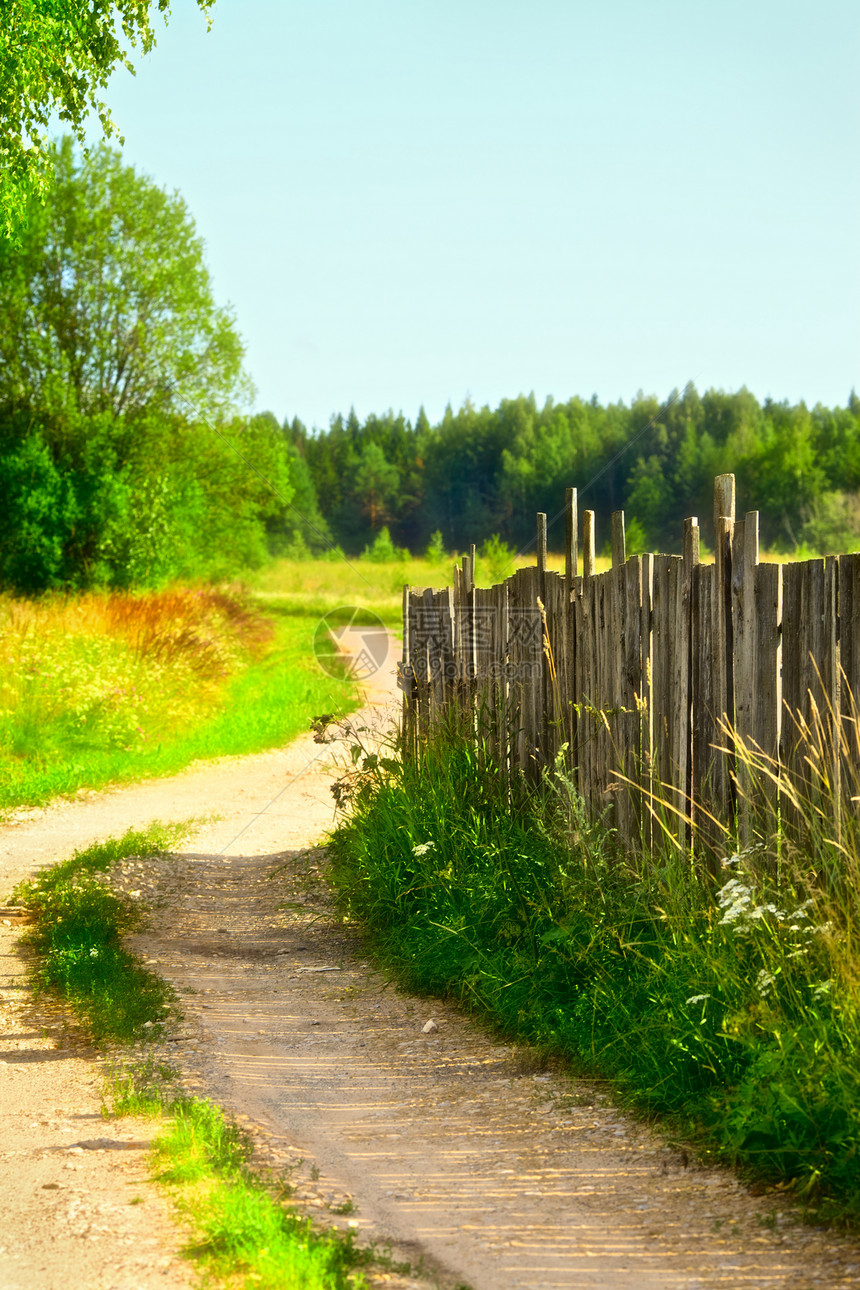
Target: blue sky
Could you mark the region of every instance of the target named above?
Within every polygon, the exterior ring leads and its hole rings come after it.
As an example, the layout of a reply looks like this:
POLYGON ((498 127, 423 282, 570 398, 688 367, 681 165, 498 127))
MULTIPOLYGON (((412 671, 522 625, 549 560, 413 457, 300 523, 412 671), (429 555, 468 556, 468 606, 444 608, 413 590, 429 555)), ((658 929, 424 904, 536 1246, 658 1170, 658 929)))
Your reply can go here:
POLYGON ((758 396, 842 405, 860 378, 860 9, 855 0, 700 0, 517 0, 217 0, 210 33, 192 0, 174 0, 174 15, 134 77, 118 70, 106 95, 124 135, 126 160, 185 197, 205 242, 218 300, 233 305, 260 407, 322 427, 336 411, 426 410, 434 420, 449 402, 491 403, 519 393, 629 400, 640 388, 664 398, 674 386, 749 388, 758 396))

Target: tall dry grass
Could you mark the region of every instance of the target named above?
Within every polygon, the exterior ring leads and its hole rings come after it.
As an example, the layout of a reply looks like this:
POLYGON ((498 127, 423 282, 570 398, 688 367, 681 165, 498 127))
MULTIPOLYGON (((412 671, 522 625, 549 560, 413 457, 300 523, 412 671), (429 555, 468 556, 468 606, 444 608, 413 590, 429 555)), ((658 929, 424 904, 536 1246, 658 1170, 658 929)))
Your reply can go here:
POLYGON ((210 589, 187 589, 148 594, 90 594, 30 601, 0 597, 0 750, 12 759, 45 758, 70 747, 95 746, 127 749, 157 738, 161 730, 182 727, 213 707, 225 680, 247 659, 258 655, 272 638, 272 625, 240 596, 210 589))
POLYGON ((317 712, 349 710, 355 701, 353 688, 326 675, 316 666, 313 649, 314 615, 280 612, 273 602, 264 609, 238 590, 176 588, 152 594, 92 594, 27 601, 0 596, 0 808, 43 802, 52 796, 123 779, 174 772, 195 758, 255 751, 281 743, 306 728, 317 712))

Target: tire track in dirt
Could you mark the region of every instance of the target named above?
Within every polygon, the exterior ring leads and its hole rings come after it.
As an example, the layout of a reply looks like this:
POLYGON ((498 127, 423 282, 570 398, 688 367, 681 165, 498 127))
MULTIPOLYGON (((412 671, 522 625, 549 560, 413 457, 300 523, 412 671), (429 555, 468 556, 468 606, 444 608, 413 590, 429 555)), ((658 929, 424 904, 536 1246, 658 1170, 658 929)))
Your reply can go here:
POLYGON ((368 965, 358 933, 335 918, 323 879, 323 851, 222 859, 198 852, 174 858, 160 874, 154 864, 127 876, 162 899, 156 930, 138 941, 139 947, 186 996, 192 1037, 168 1046, 198 1088, 249 1120, 261 1145, 260 1160, 291 1177, 307 1210, 356 1208, 348 1220, 368 1239, 390 1239, 400 1257, 422 1256, 444 1287, 466 1281, 477 1290, 599 1288, 603 1290, 842 1286, 857 1285, 860 1262, 855 1244, 792 1222, 789 1207, 777 1196, 755 1197, 726 1171, 700 1168, 645 1127, 615 1110, 603 1087, 538 1068, 529 1053, 498 1041, 451 1006, 400 994, 368 965), (423 1032, 430 1016, 439 1029, 423 1032))

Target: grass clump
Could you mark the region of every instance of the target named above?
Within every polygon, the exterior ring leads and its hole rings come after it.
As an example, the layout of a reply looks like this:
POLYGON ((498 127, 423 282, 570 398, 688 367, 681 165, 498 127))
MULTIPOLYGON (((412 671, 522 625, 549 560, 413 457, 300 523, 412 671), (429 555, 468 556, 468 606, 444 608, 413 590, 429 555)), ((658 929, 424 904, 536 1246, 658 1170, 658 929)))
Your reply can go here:
POLYGON ((352 808, 331 843, 333 873, 345 911, 365 923, 379 953, 409 988, 453 996, 489 1017, 504 1032, 566 1058, 582 1071, 612 1077, 623 1099, 646 1113, 666 1115, 707 1154, 795 1191, 817 1214, 860 1218, 860 986, 855 959, 860 865, 851 868, 843 829, 841 878, 830 880, 835 864, 826 829, 804 848, 777 831, 723 857, 716 878, 675 850, 634 863, 621 854, 610 831, 588 819, 560 764, 536 787, 507 781, 473 731, 439 730, 417 759, 370 761, 348 787, 352 808))
POLYGON ((168 1189, 172 1200, 194 1231, 194 1239, 185 1246, 185 1255, 195 1260, 203 1274, 269 1290, 300 1287, 304 1290, 365 1290, 367 1282, 358 1269, 376 1261, 373 1251, 357 1248, 352 1231, 319 1230, 284 1204, 284 1188, 256 1174, 252 1164, 253 1142, 222 1110, 207 1099, 193 1097, 176 1087, 176 1071, 152 1059, 114 1065, 109 1078, 110 1113, 118 1115, 164 1116, 164 1129, 154 1140, 151 1161, 153 1177, 168 1189))
POLYGON ((244 1134, 214 1104, 194 1098, 176 1100, 170 1108, 172 1126, 154 1142, 155 1176, 164 1183, 181 1189, 181 1208, 194 1223, 198 1239, 187 1248, 207 1272, 220 1276, 242 1274, 249 1284, 273 1290, 298 1285, 309 1290, 360 1290, 368 1284, 356 1267, 371 1260, 371 1255, 356 1248, 352 1232, 319 1231, 275 1198, 250 1169, 251 1144, 244 1134))
POLYGON ((68 1004, 79 1022, 85 1026, 96 1043, 131 1043, 149 1028, 156 1035, 160 1027, 178 1014, 173 989, 124 948, 121 937, 141 927, 145 912, 133 898, 113 892, 99 877, 121 858, 165 850, 188 830, 183 826, 155 825, 144 831, 129 830, 123 837, 83 850, 17 887, 12 897, 30 911, 34 922, 23 938, 37 956, 33 979, 36 991, 47 991, 68 1004))

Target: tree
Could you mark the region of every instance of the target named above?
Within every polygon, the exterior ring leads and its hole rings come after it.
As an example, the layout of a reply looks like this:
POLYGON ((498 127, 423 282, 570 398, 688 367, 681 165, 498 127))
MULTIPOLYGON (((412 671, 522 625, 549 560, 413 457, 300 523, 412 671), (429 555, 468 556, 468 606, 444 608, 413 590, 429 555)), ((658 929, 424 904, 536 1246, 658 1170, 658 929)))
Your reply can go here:
POLYGON ((215 307, 201 242, 184 201, 123 164, 119 155, 104 144, 80 160, 69 137, 51 149, 52 180, 43 205, 31 198, 28 222, 17 245, 0 242, 0 404, 27 407, 58 419, 107 413, 126 418, 155 410, 219 416, 241 390, 242 346, 229 311, 215 307))
POLYGON ((371 533, 375 532, 380 521, 390 517, 389 506, 396 493, 399 482, 399 473, 396 467, 387 461, 382 449, 376 444, 371 442, 363 446, 355 475, 354 491, 359 504, 370 525, 371 533))
POLYGON ((104 144, 79 162, 71 139, 53 149, 53 179, 44 204, 31 197, 30 216, 17 244, 0 243, 0 490, 7 506, 0 516, 0 583, 35 592, 48 588, 155 583, 180 575, 219 575, 268 558, 268 528, 277 526, 293 495, 288 446, 274 417, 243 420, 234 413, 247 384, 242 372, 242 345, 229 312, 215 305, 200 241, 185 203, 136 173, 104 144))
MULTIPOLYGON (((169 0, 78 0, 0 0, 0 225, 0 235, 18 237, 33 195, 46 192, 51 172, 48 130, 53 113, 70 127, 80 143, 84 144, 84 126, 89 113, 98 114, 106 139, 119 133, 100 94, 118 63, 133 73, 129 52, 137 46, 146 54, 156 41, 149 11, 169 14, 169 0)), ((207 20, 214 0, 196 0, 207 20)))

